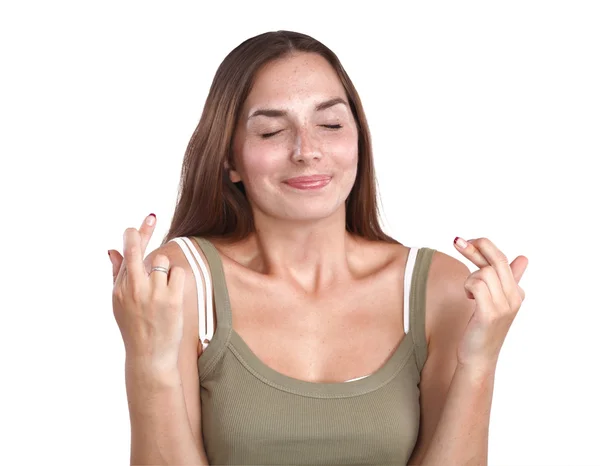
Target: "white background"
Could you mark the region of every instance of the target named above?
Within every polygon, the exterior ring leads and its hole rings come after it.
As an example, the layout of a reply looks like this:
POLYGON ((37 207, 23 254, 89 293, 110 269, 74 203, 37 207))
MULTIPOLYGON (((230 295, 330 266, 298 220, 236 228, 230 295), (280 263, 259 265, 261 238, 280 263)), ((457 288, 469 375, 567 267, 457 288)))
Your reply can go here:
POLYGON ((269 30, 286 29, 310 34, 336 52, 361 95, 371 128, 386 231, 407 246, 435 248, 469 263, 453 247, 454 236, 489 238, 512 259, 522 253, 531 262, 520 284, 528 295, 505 341, 497 373, 490 429, 490 465, 600 465, 599 298, 598 160, 600 155, 600 10, 598 2, 550 1, 365 3, 256 1, 237 6, 230 2, 101 2, 5 2, 0 10, 1 75, 0 98, 2 237, 2 302, 0 395, 1 462, 7 464, 129 464, 129 422, 123 372, 124 348, 111 308, 112 277, 107 248, 121 249, 124 228, 138 227, 146 214, 157 213, 158 227, 147 252, 156 248, 168 227, 174 207, 184 150, 197 123, 214 73, 225 55, 245 39, 269 30))

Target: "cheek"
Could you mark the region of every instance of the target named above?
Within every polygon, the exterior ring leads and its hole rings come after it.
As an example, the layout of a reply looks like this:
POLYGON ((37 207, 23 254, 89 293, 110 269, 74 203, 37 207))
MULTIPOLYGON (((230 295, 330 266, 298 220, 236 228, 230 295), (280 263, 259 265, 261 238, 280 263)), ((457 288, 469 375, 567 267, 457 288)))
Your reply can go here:
POLYGON ((328 152, 338 165, 348 168, 357 164, 358 158, 358 147, 357 138, 352 136, 348 137, 340 138, 334 141, 330 141, 328 145, 328 152))
POLYGON ((285 157, 282 157, 282 152, 281 148, 275 147, 273 145, 257 143, 247 143, 243 149, 242 163, 244 172, 247 178, 251 180, 255 179, 259 179, 281 170, 283 164, 285 164, 285 157))

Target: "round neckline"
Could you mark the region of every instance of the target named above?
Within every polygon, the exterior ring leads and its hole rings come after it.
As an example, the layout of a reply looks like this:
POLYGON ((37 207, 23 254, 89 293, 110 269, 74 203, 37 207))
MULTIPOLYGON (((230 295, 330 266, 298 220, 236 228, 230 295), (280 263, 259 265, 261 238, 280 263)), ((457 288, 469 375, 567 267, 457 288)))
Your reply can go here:
POLYGON ((346 382, 311 382, 289 376, 275 370, 266 364, 255 354, 236 330, 231 327, 230 342, 230 347, 242 365, 262 381, 276 388, 299 394, 326 395, 334 396, 355 395, 375 390, 384 385, 394 378, 399 371, 403 369, 412 353, 411 335, 406 333, 392 354, 381 367, 371 374, 360 379, 346 382))
POLYGON ((301 395, 323 397, 355 396, 375 390, 391 381, 405 366, 413 352, 414 346, 410 327, 392 354, 379 369, 367 376, 356 380, 340 382, 311 382, 292 377, 279 372, 265 364, 252 350, 241 336, 232 326, 232 315, 228 290, 220 254, 212 242, 202 237, 194 237, 203 251, 207 259, 209 267, 213 272, 212 282, 213 288, 217 323, 212 341, 207 347, 204 352, 207 370, 211 369, 221 351, 228 347, 241 364, 256 377, 265 383, 278 389, 301 395), (208 246, 208 250, 203 245, 208 246))

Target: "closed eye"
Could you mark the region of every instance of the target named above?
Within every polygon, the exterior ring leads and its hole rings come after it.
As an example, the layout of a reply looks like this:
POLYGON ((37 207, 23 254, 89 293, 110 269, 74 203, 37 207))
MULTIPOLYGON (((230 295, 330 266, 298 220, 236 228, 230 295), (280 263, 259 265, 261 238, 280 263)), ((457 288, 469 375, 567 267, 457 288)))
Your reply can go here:
MULTIPOLYGON (((274 132, 261 134, 261 138, 265 139, 269 138, 279 133, 284 130, 280 130, 274 132)), ((342 126, 338 124, 333 124, 335 125, 319 125, 326 128, 331 129, 340 129, 343 127, 342 126)))
POLYGON ((269 133, 261 134, 261 137, 264 139, 266 139, 275 135, 284 130, 280 130, 275 132, 269 133))

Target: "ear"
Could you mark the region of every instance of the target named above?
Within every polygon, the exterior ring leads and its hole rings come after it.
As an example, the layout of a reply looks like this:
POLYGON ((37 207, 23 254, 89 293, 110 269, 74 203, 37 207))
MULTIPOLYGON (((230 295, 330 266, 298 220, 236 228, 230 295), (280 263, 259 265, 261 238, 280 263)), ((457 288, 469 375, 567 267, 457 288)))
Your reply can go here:
POLYGON ((224 165, 225 169, 229 174, 230 180, 234 183, 241 181, 241 178, 238 172, 232 168, 227 160, 225 160, 224 165))

